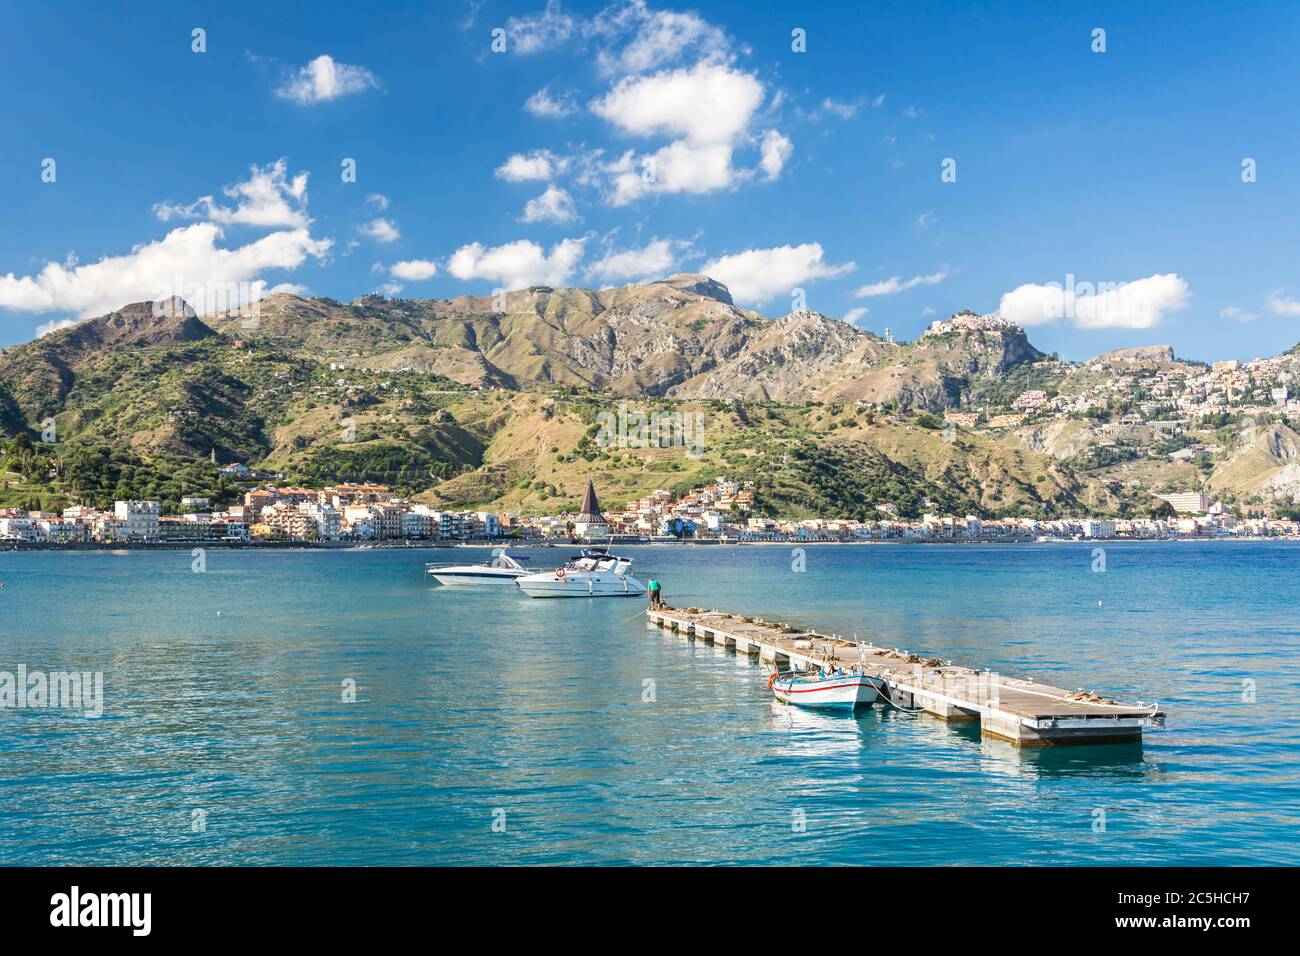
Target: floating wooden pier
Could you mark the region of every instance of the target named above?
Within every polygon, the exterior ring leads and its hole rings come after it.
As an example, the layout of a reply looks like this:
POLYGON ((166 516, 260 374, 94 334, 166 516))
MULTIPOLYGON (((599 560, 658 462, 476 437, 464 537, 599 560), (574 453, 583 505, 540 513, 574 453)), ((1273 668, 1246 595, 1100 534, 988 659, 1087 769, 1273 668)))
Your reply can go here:
POLYGON ((796 670, 813 670, 828 663, 857 668, 888 682, 891 703, 905 709, 919 709, 948 720, 979 720, 982 733, 1007 740, 1019 746, 1129 742, 1140 741, 1143 728, 1164 726, 1165 714, 1154 704, 1124 704, 1093 693, 1073 692, 1040 683, 1031 678, 1018 679, 901 651, 713 610, 660 608, 647 608, 649 623, 758 658, 759 662, 796 670))

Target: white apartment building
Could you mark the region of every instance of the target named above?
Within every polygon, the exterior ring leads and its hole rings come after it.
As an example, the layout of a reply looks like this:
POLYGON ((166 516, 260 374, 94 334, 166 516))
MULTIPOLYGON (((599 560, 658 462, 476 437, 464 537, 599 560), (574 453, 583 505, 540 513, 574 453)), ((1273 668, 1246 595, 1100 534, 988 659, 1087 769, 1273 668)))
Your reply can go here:
POLYGON ((39 539, 39 529, 35 522, 27 517, 2 517, 0 521, 0 540, 33 541, 39 539))
POLYGON ((433 539, 451 538, 452 527, 449 513, 438 511, 425 504, 415 504, 411 510, 411 514, 419 517, 421 524, 421 532, 426 538, 433 539))
POLYGON ((356 538, 369 539, 376 537, 377 531, 377 522, 369 505, 347 505, 342 508, 343 525, 348 534, 356 538))
POLYGON ((82 539, 88 536, 85 530, 85 526, 73 519, 50 517, 42 517, 35 522, 40 533, 46 540, 64 542, 82 539))
POLYGON ((331 505, 312 501, 310 502, 300 502, 297 507, 299 512, 305 516, 309 521, 314 523, 317 536, 323 540, 337 540, 342 534, 342 517, 338 510, 331 505))
POLYGON ((1180 514, 1202 514, 1208 510, 1208 503, 1205 494, 1200 492, 1184 492, 1157 496, 1168 503, 1180 514))
POLYGON ((375 537, 389 539, 397 539, 402 537, 404 507, 394 504, 374 504, 370 506, 375 529, 375 537))
POLYGON ((1088 538, 1107 537, 1113 536, 1116 531, 1116 522, 1113 520, 1085 519, 1082 524, 1083 535, 1088 538))
POLYGON ((115 502, 114 511, 117 527, 116 531, 119 536, 132 539, 158 539, 159 532, 160 503, 156 501, 120 500, 115 502))
POLYGON ((431 537, 430 533, 436 528, 433 516, 412 510, 402 514, 402 538, 431 537))

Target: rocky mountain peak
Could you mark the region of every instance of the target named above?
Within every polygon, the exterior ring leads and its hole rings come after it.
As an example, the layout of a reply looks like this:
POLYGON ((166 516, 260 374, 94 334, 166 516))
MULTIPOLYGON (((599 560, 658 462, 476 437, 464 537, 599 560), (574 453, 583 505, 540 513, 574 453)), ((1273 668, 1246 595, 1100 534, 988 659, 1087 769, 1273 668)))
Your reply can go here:
POLYGON ((688 292, 718 301, 729 306, 734 305, 732 297, 726 286, 711 277, 699 274, 688 274, 682 273, 660 280, 653 284, 663 285, 683 291, 688 292))
POLYGON ((215 331, 197 318, 194 309, 178 296, 165 299, 133 303, 108 314, 84 321, 59 332, 52 333, 49 338, 63 349, 75 352, 112 350, 123 347, 192 341, 216 335, 215 331))
POLYGON ((1174 364, 1176 360, 1172 347, 1168 345, 1153 345, 1118 349, 1103 353, 1090 360, 1091 363, 1102 363, 1108 365, 1151 366, 1166 366, 1174 364))

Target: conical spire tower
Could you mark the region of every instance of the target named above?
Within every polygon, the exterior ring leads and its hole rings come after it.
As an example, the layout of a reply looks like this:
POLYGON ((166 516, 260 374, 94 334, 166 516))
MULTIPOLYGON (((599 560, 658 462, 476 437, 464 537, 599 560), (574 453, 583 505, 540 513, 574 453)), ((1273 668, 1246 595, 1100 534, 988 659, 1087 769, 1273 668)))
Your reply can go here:
POLYGON ((576 518, 576 523, 595 524, 605 524, 605 518, 601 512, 592 480, 588 479, 580 514, 576 518))

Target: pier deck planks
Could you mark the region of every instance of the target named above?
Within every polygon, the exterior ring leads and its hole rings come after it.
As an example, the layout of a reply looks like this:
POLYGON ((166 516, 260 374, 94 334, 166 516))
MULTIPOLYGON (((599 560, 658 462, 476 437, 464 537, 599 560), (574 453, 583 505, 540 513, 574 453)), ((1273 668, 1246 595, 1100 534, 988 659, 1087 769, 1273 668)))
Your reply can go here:
POLYGON ((947 719, 980 720, 983 732, 1024 746, 1140 740, 1143 727, 1163 727, 1164 715, 1153 705, 1079 699, 1068 690, 1041 683, 936 661, 810 631, 798 631, 767 622, 746 620, 726 612, 666 608, 646 609, 650 623, 692 635, 698 639, 742 647, 778 664, 784 659, 795 669, 812 668, 833 660, 845 666, 862 665, 866 673, 887 680, 892 698, 903 706, 919 707, 947 719))

